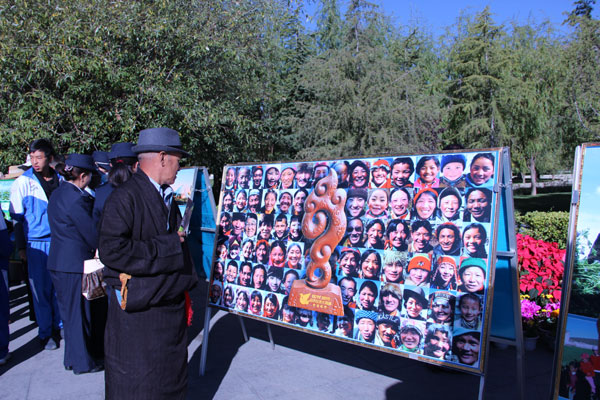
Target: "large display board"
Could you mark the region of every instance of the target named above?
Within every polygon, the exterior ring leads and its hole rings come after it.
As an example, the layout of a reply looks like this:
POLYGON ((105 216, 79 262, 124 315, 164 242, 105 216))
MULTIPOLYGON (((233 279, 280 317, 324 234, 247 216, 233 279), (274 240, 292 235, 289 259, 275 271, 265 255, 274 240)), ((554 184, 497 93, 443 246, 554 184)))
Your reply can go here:
POLYGON ((562 315, 558 338, 559 344, 555 362, 555 385, 554 398, 567 399, 576 398, 587 399, 594 398, 593 393, 599 394, 600 388, 600 356, 598 352, 600 341, 600 215, 597 204, 600 191, 600 144, 583 144, 578 150, 575 161, 575 172, 573 188, 574 200, 570 218, 570 243, 565 270, 565 281, 560 309, 568 311, 567 315, 562 315))
MULTIPOLYGON (((479 373, 483 372, 493 289, 498 199, 498 178, 502 169, 502 148, 460 152, 291 163, 229 165, 224 168, 218 215, 218 233, 210 282, 209 305, 245 316, 428 362, 479 373), (339 288, 343 304, 342 316, 288 305, 293 282, 307 278, 306 271, 311 262, 311 249, 320 238, 307 239, 305 233, 310 218, 305 218, 306 206, 325 177, 337 176, 337 188, 344 191, 343 218, 346 228, 340 241, 330 249, 331 283, 339 288)), ((336 228, 335 219, 328 218, 326 233, 336 228)))

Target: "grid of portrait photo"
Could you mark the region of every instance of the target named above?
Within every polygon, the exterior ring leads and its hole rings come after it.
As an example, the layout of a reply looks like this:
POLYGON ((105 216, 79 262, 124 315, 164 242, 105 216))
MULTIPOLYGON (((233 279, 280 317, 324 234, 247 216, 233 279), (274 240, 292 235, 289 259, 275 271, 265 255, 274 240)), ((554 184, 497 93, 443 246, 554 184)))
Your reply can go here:
POLYGON ((256 165, 228 166, 224 169, 218 220, 218 233, 209 293, 209 304, 359 343, 366 343, 410 356, 416 355, 466 367, 479 368, 490 270, 489 266, 496 197, 493 190, 498 181, 498 149, 458 153, 256 165), (346 231, 329 260, 332 270, 331 284, 339 286, 344 306, 344 316, 336 316, 289 306, 288 299, 293 280, 305 278, 312 244, 302 233, 305 201, 318 181, 333 171, 337 172, 338 188, 346 191, 345 213, 346 231))

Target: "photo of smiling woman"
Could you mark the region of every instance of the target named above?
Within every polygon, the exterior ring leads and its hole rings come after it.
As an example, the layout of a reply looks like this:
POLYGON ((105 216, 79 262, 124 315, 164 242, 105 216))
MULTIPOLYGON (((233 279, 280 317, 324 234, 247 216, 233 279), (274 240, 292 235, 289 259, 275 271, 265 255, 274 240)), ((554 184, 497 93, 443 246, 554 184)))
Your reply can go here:
POLYGON ((484 188, 469 188, 466 192, 465 196, 466 208, 463 219, 467 222, 490 222, 492 195, 491 190, 484 188))
POLYGON ((386 237, 385 246, 385 250, 407 251, 408 247, 407 240, 410 234, 410 230, 408 222, 403 220, 396 219, 390 221, 386 230, 385 239, 386 237))
POLYGON ((487 242, 487 234, 484 226, 478 223, 471 223, 464 228, 462 236, 463 246, 462 256, 470 257, 487 258, 487 253, 485 249, 487 242))
POLYGON ((252 274, 252 284, 251 284, 254 289, 262 290, 266 290, 266 281, 267 271, 264 265, 258 264, 254 266, 252 274))
POLYGON ((363 247, 374 249, 384 249, 385 244, 383 238, 385 227, 384 223, 379 219, 375 219, 371 220, 368 220, 366 227, 366 240, 363 247))
POLYGON ((422 156, 418 161, 416 167, 416 173, 418 177, 415 181, 414 186, 416 188, 435 188, 439 187, 440 180, 438 176, 440 169, 440 162, 438 158, 434 156, 422 156))
POLYGON ((359 272, 360 278, 366 279, 379 280, 379 275, 381 271, 381 256, 376 250, 370 249, 363 252, 361 256, 361 267, 359 272))
POLYGON ((251 294, 250 299, 249 312, 254 315, 261 315, 262 313, 263 296, 259 290, 254 290, 251 294))
POLYGON ((261 213, 267 214, 271 214, 274 212, 277 201, 277 194, 273 189, 269 189, 265 191, 264 196, 263 203, 263 207, 261 207, 261 213))
POLYGON ((459 275, 461 283, 458 288, 458 292, 467 292, 479 295, 483 295, 485 292, 486 268, 486 264, 484 260, 479 258, 467 258, 462 260, 459 271, 459 275))
POLYGON ((302 263, 303 259, 302 244, 295 242, 290 242, 287 251, 287 260, 284 265, 285 268, 300 269, 304 268, 303 267, 302 263))
POLYGON ((366 189, 349 189, 347 192, 347 198, 345 206, 345 212, 347 217, 350 218, 362 217, 365 212, 364 210, 367 199, 368 193, 366 189))
POLYGON ((222 203, 222 211, 228 212, 232 212, 233 210, 234 195, 232 190, 227 190, 223 192, 222 203))
POLYGON ((237 290, 236 302, 235 305, 235 309, 240 311, 247 312, 248 312, 249 301, 249 297, 247 291, 243 289, 239 288, 237 290))
POLYGON ((460 212, 462 205, 462 197, 460 193, 456 188, 452 187, 445 187, 441 192, 438 200, 441 220, 445 222, 449 222, 456 221, 460 219, 460 212))
POLYGON ((447 256, 441 256, 436 259, 436 268, 433 273, 432 280, 430 287, 434 289, 453 290, 457 290, 457 266, 456 261, 453 257, 447 256))
POLYGON ((438 243, 434 248, 433 251, 434 256, 446 255, 455 256, 459 256, 461 252, 461 234, 459 228, 454 224, 449 221, 438 226, 435 233, 438 243))
POLYGON ((413 209, 411 214, 415 220, 423 220, 434 221, 438 220, 439 212, 438 207, 437 209, 438 193, 433 189, 421 189, 414 195, 413 204, 413 209))
POLYGON ((280 166, 272 165, 267 167, 264 177, 264 188, 271 189, 275 189, 279 185, 280 175, 280 166))
POLYGON ((349 170, 349 184, 350 188, 360 188, 364 189, 368 188, 369 182, 369 169, 366 163, 360 160, 356 160, 351 163, 349 170))
POLYGON ((339 262, 337 273, 337 276, 358 277, 358 266, 360 262, 360 254, 358 250, 351 248, 347 247, 343 247, 341 251, 341 255, 338 262, 339 262))
POLYGON ((284 267, 286 251, 286 244, 282 241, 276 240, 271 243, 271 248, 269 260, 269 265, 280 268, 284 267))
POLYGON ((408 191, 411 189, 401 188, 395 188, 391 190, 390 199, 391 217, 395 219, 409 219, 410 217, 409 209, 411 208, 411 193, 408 191))
POLYGON ((256 259, 257 262, 263 264, 268 264, 269 260, 270 252, 270 246, 267 240, 258 240, 256 247, 255 253, 256 259))
POLYGON ((488 186, 493 184, 492 178, 494 174, 494 168, 495 158, 492 153, 477 153, 471 161, 469 173, 467 174, 466 179, 467 186, 477 187, 480 186, 488 186))
POLYGON ((275 319, 279 319, 280 308, 279 303, 279 299, 274 293, 270 293, 265 296, 263 311, 263 316, 268 318, 275 319))

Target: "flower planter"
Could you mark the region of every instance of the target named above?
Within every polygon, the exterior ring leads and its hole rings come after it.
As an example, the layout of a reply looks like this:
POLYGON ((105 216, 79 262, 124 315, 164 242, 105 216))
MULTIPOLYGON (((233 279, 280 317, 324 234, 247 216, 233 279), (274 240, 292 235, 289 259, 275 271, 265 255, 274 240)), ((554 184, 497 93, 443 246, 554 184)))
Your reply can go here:
POLYGON ((527 351, 532 351, 536 349, 538 338, 539 340, 539 336, 531 337, 524 336, 524 349, 527 351))

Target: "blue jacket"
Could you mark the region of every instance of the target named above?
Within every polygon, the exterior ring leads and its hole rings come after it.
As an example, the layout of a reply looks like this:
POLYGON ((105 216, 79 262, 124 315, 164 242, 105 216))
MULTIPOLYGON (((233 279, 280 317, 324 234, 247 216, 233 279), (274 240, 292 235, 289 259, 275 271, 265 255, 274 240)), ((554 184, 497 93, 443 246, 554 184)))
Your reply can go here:
POLYGON ((23 225, 23 232, 26 240, 49 240, 50 234, 50 229, 47 212, 48 200, 44 191, 38 179, 34 174, 32 167, 14 181, 11 187, 10 202, 10 214, 15 223, 23 225))
POLYGON ((50 250, 47 265, 48 270, 83 273, 83 260, 93 258, 97 246, 98 238, 97 230, 92 218, 93 199, 88 193, 69 182, 63 181, 58 188, 52 193, 48 207, 49 222, 52 232, 50 250))

